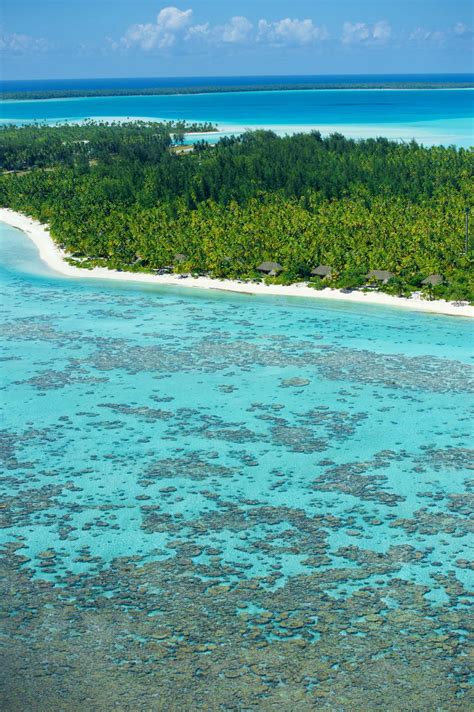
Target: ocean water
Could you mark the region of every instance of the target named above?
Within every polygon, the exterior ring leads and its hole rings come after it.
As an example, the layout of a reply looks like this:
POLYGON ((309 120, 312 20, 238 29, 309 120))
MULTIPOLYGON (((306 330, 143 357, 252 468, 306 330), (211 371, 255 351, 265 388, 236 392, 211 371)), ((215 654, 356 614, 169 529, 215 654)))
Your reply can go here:
POLYGON ((191 87, 215 87, 284 85, 319 84, 347 84, 382 83, 386 84, 415 83, 473 83, 474 77, 472 73, 451 74, 378 74, 324 75, 289 75, 236 76, 174 77, 143 77, 101 78, 22 80, 0 80, 0 92, 40 91, 115 89, 133 89, 191 87))
POLYGON ((62 278, 41 263, 35 248, 21 231, 0 225, 2 459, 2 604, 6 610, 2 674, 4 710, 98 709, 149 710, 279 709, 290 710, 468 709, 468 594, 473 575, 468 563, 472 532, 472 326, 470 320, 371 306, 235 294, 62 278))
POLYGON ((64 121, 80 121, 88 118, 99 119, 139 118, 169 120, 206 121, 216 122, 224 133, 239 132, 246 128, 265 127, 272 128, 282 134, 302 130, 319 129, 326 134, 336 130, 353 137, 383 136, 406 141, 414 139, 427 145, 437 144, 470 147, 473 143, 474 89, 422 90, 348 90, 288 91, 264 91, 187 95, 76 98, 39 101, 3 101, 0 106, 0 121, 19 124, 41 121, 52 123, 64 121))

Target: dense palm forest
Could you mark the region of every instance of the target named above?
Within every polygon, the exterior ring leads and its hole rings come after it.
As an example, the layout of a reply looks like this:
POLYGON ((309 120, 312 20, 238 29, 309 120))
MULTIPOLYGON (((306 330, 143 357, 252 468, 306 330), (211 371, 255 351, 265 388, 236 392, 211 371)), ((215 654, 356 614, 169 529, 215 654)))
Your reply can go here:
MULTIPOLYGON (((419 289, 425 276, 435 273, 443 276, 444 283, 432 288, 433 295, 454 299, 474 298, 471 268, 473 253, 465 244, 465 210, 473 203, 472 150, 439 147, 427 148, 380 139, 353 141, 336 134, 324 139, 318 132, 281 138, 269 131, 255 131, 234 139, 224 138, 215 146, 199 141, 192 152, 180 153, 176 148, 188 126, 134 122, 120 125, 94 124, 54 127, 0 128, 0 203, 49 223, 54 237, 81 266, 106 265, 112 268, 152 271, 172 265, 176 271, 210 274, 217 277, 256 278, 256 268, 264 259, 280 263, 284 270, 272 280, 284 283, 309 278, 312 268, 321 263, 332 267, 332 275, 322 282, 316 278, 313 286, 355 287, 365 284, 368 270, 390 270, 395 276, 383 289, 402 294, 419 289)), ((194 130, 213 130, 211 125, 190 127, 194 130)))

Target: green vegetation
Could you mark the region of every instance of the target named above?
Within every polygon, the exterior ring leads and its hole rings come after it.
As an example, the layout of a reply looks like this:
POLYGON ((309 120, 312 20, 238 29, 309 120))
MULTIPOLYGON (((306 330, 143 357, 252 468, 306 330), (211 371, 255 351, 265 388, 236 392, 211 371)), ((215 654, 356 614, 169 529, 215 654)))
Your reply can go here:
MULTIPOLYGON (((396 276, 381 289, 402 295, 421 288, 427 274, 441 274, 445 281, 441 285, 424 288, 435 297, 474 300, 472 271, 473 251, 465 255, 464 210, 473 203, 472 151, 453 148, 427 148, 380 139, 353 141, 336 134, 325 139, 317 132, 281 138, 268 131, 251 132, 234 139, 224 138, 214 147, 200 141, 191 154, 179 155, 170 150, 174 126, 138 122, 124 125, 0 128, 0 203, 49 223, 53 236, 81 266, 105 265, 111 268, 152 272, 172 265, 176 271, 210 274, 215 277, 258 278, 256 268, 264 259, 281 263, 284 272, 269 280, 286 283, 310 278, 311 269, 319 263, 332 266, 333 274, 322 284, 347 288, 363 286, 368 269, 389 270, 396 276), (174 260, 177 253, 186 256, 180 261, 174 260)), ((317 289, 322 282, 311 279, 317 289)))
POLYGON ((179 144, 183 142, 186 133, 216 132, 217 128, 214 124, 206 123, 167 122, 163 123, 136 121, 131 123, 113 123, 89 121, 79 125, 69 124, 53 127, 45 125, 18 127, 12 125, 0 128, 0 167, 4 170, 24 170, 32 168, 44 168, 60 165, 79 166, 92 159, 105 163, 111 155, 123 160, 141 160, 149 162, 157 161, 173 142, 179 144))
POLYGON ((184 95, 189 94, 273 91, 312 90, 369 89, 430 89, 453 88, 470 88, 474 86, 472 82, 465 82, 376 82, 352 84, 344 83, 334 83, 330 84, 318 83, 280 84, 223 86, 183 87, 127 88, 79 89, 35 90, 20 92, 0 92, 0 100, 38 100, 68 98, 116 96, 184 95))

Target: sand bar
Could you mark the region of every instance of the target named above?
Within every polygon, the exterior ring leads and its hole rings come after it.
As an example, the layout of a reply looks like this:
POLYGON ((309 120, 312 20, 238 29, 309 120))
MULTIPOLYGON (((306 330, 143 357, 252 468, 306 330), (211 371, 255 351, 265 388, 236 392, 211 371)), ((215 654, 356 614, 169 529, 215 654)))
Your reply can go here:
POLYGON ((206 277, 190 277, 183 278, 174 274, 160 275, 117 271, 99 267, 88 270, 70 265, 65 259, 67 255, 55 244, 46 226, 29 217, 6 208, 0 208, 0 222, 21 230, 32 240, 38 249, 41 259, 53 270, 67 277, 85 279, 91 278, 157 284, 155 285, 205 289, 239 293, 250 295, 264 295, 305 298, 339 301, 395 307, 439 314, 474 318, 474 307, 466 304, 459 305, 442 300, 430 301, 419 297, 413 298, 405 298, 393 296, 380 292, 367 292, 355 291, 348 294, 335 289, 314 290, 305 283, 299 283, 288 286, 218 279, 206 277))

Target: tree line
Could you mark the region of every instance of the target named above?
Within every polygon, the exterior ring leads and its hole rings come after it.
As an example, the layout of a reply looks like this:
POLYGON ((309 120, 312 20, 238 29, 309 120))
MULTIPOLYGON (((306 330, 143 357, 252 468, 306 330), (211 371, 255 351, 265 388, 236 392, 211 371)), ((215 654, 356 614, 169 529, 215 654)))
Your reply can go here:
POLYGON ((162 87, 144 87, 80 89, 53 89, 0 92, 0 99, 4 101, 39 100, 51 99, 120 96, 185 95, 198 94, 272 91, 331 90, 354 89, 413 89, 470 88, 474 86, 472 81, 427 81, 405 82, 401 81, 385 82, 381 81, 349 83, 345 82, 337 82, 325 83, 308 81, 295 83, 244 84, 240 85, 218 86, 214 85, 206 86, 162 87))

